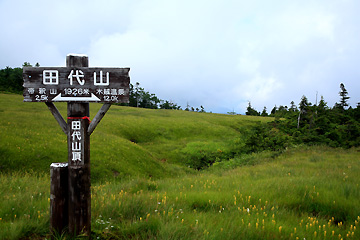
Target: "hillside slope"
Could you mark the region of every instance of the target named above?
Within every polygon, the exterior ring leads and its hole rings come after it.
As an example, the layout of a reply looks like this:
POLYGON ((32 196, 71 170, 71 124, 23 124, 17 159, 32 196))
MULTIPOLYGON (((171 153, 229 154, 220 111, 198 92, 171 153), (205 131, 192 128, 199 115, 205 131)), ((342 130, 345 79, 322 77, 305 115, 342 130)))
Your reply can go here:
MULTIPOLYGON (((267 117, 263 118, 244 116, 233 116, 217 114, 188 112, 171 110, 154 110, 116 106, 112 106, 91 136, 91 153, 92 179, 96 181, 103 181, 115 178, 120 179, 133 176, 151 177, 155 178, 178 175, 191 170, 187 167, 186 158, 192 154, 197 154, 205 149, 205 151, 222 153, 224 149, 228 148, 232 141, 240 135, 239 128, 252 124, 257 121, 268 121, 267 117)), ((67 162, 67 138, 44 103, 23 103, 21 95, 9 94, 0 94, 0 172, 23 171, 48 172, 51 162, 67 162)), ((90 105, 90 118, 94 117, 101 104, 94 103, 90 105)), ((57 107, 64 117, 66 115, 66 103, 58 103, 57 107)))

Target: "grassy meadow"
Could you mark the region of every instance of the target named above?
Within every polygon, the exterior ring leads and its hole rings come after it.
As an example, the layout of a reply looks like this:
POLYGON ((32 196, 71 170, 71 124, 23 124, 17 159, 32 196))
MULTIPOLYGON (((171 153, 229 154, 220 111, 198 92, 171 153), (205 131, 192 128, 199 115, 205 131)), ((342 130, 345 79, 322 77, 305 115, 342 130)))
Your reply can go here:
MULTIPOLYGON (((92 181, 97 182, 128 178, 136 176, 159 178, 181 175, 189 171, 188 167, 184 162, 189 155, 195 155, 199 149, 219 150, 219 153, 226 152, 230 142, 239 135, 239 128, 252 124, 256 121, 270 121, 268 119, 244 116, 232 116, 206 113, 202 114, 182 111, 140 109, 128 107, 112 106, 91 136, 91 149, 92 181)), ((39 173, 47 173, 52 162, 67 162, 67 138, 54 118, 44 103, 23 103, 22 95, 8 94, 0 94, 0 172, 25 171, 31 171, 39 173)), ((90 105, 90 118, 93 118, 102 105, 95 103, 90 105)), ((66 117, 66 103, 55 104, 64 117, 66 117)))
MULTIPOLYGON (((218 162, 206 170, 196 171, 188 167, 188 158, 196 158, 201 151, 208 153, 216 152, 218 158, 227 153, 241 133, 240 129, 253 124, 257 121, 268 121, 272 118, 264 118, 166 110, 151 110, 112 106, 91 137, 92 191, 92 239, 360 239, 359 225, 360 217, 360 194, 358 174, 360 170, 360 149, 336 149, 318 146, 310 147, 302 146, 290 148, 280 154, 268 152, 238 156, 228 161, 218 162)), ((22 96, 0 93, 0 239, 50 239, 49 230, 49 167, 52 162, 65 162, 67 157, 66 137, 44 103, 22 103, 22 96)), ((91 118, 95 115, 101 104, 91 104, 91 118)), ((65 117, 66 104, 56 105, 65 117)), ((59 239, 70 239, 61 234, 52 237, 59 239)))

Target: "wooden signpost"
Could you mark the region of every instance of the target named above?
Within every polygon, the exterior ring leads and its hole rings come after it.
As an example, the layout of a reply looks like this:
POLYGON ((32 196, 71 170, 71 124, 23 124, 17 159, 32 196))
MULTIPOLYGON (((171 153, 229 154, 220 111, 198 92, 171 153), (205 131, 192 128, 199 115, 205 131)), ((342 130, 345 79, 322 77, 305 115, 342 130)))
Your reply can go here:
POLYGON ((23 73, 25 90, 24 93, 24 102, 58 102, 62 101, 69 102, 97 102, 118 103, 127 102, 129 91, 128 73, 130 68, 97 68, 75 67, 60 67, 56 68, 42 67, 24 67, 23 73))
POLYGON ((69 54, 66 59, 66 67, 24 67, 23 71, 24 85, 24 102, 45 102, 67 137, 68 141, 68 163, 53 163, 50 167, 51 178, 50 199, 50 225, 51 231, 61 233, 67 229, 71 235, 77 235, 82 232, 90 237, 91 229, 90 152, 90 136, 96 127, 110 107, 112 103, 127 103, 129 99, 129 68, 88 68, 88 56, 69 54), (105 102, 91 123, 89 118, 89 102, 105 102), (67 101, 67 123, 52 102, 67 101))

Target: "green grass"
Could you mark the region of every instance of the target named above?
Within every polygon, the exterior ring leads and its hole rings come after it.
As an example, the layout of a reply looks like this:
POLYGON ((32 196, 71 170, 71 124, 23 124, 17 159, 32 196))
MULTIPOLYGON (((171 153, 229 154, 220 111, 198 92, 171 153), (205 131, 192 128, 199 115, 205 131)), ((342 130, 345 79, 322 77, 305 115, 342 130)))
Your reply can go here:
MULTIPOLYGON (((278 157, 266 158, 260 154, 252 158, 259 158, 255 165, 236 168, 232 170, 217 169, 179 177, 160 179, 140 178, 92 185, 92 222, 93 238, 108 239, 277 239, 359 239, 360 208, 358 201, 360 193, 358 175, 360 168, 360 156, 359 149, 344 150, 321 147, 303 147, 296 149, 290 149, 278 157)), ((42 174, 1 174, 0 239, 17 239, 21 237, 48 237, 49 211, 49 189, 47 177, 42 174)))
MULTIPOLYGON (((94 182, 112 179, 127 179, 135 176, 160 178, 180 175, 189 171, 186 161, 189 155, 197 155, 199 143, 209 146, 208 153, 217 152, 228 148, 228 142, 239 136, 239 129, 252 124, 256 121, 269 121, 269 119, 240 116, 232 116, 207 113, 203 114, 190 112, 170 110, 158 110, 140 109, 128 107, 112 106, 91 136, 91 154, 92 178, 94 182)), ((11 172, 19 169, 43 173, 48 172, 50 164, 54 162, 67 162, 67 138, 54 118, 44 103, 23 103, 22 95, 8 94, 0 94, 0 172, 11 172)), ((92 119, 102 104, 90 104, 91 116, 92 119)), ((58 103, 57 107, 66 119, 66 103, 58 103)))
POLYGON ((46 235, 49 231, 49 181, 49 177, 45 174, 40 175, 33 173, 13 173, 11 174, 0 174, 0 181, 1 184, 0 189, 0 239, 18 239, 25 236, 29 237, 33 235, 46 235))
MULTIPOLYGON (((193 113, 179 111, 151 110, 112 106, 91 137, 92 205, 92 239, 305 239, 360 239, 359 227, 360 213, 359 196, 360 149, 335 149, 324 147, 308 147, 302 146, 288 149, 282 153, 265 152, 238 156, 228 161, 218 162, 204 171, 194 171, 187 167, 187 159, 213 155, 218 158, 227 153, 233 141, 239 138, 241 128, 252 125, 256 121, 269 121, 265 118, 193 113)), ((44 104, 39 103, 22 103, 22 96, 0 93, 0 239, 49 239, 49 165, 53 162, 65 162, 67 155, 66 137, 44 104)), ((91 117, 100 108, 101 104, 91 104, 91 117)), ((57 104, 59 109, 65 116, 67 104, 57 104)), ((69 239, 65 236, 58 235, 58 239, 69 239)))

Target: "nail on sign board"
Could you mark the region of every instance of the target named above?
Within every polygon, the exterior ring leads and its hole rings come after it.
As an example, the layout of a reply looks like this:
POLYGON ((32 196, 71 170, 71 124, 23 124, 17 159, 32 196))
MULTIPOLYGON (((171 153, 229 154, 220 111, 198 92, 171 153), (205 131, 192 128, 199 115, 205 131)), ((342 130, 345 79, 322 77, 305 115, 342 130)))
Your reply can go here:
POLYGON ((76 68, 68 67, 23 67, 24 91, 24 102, 57 102, 64 101, 68 102, 72 101, 87 102, 125 103, 129 103, 129 82, 130 84, 129 72, 130 68, 88 68, 80 67, 76 68))

